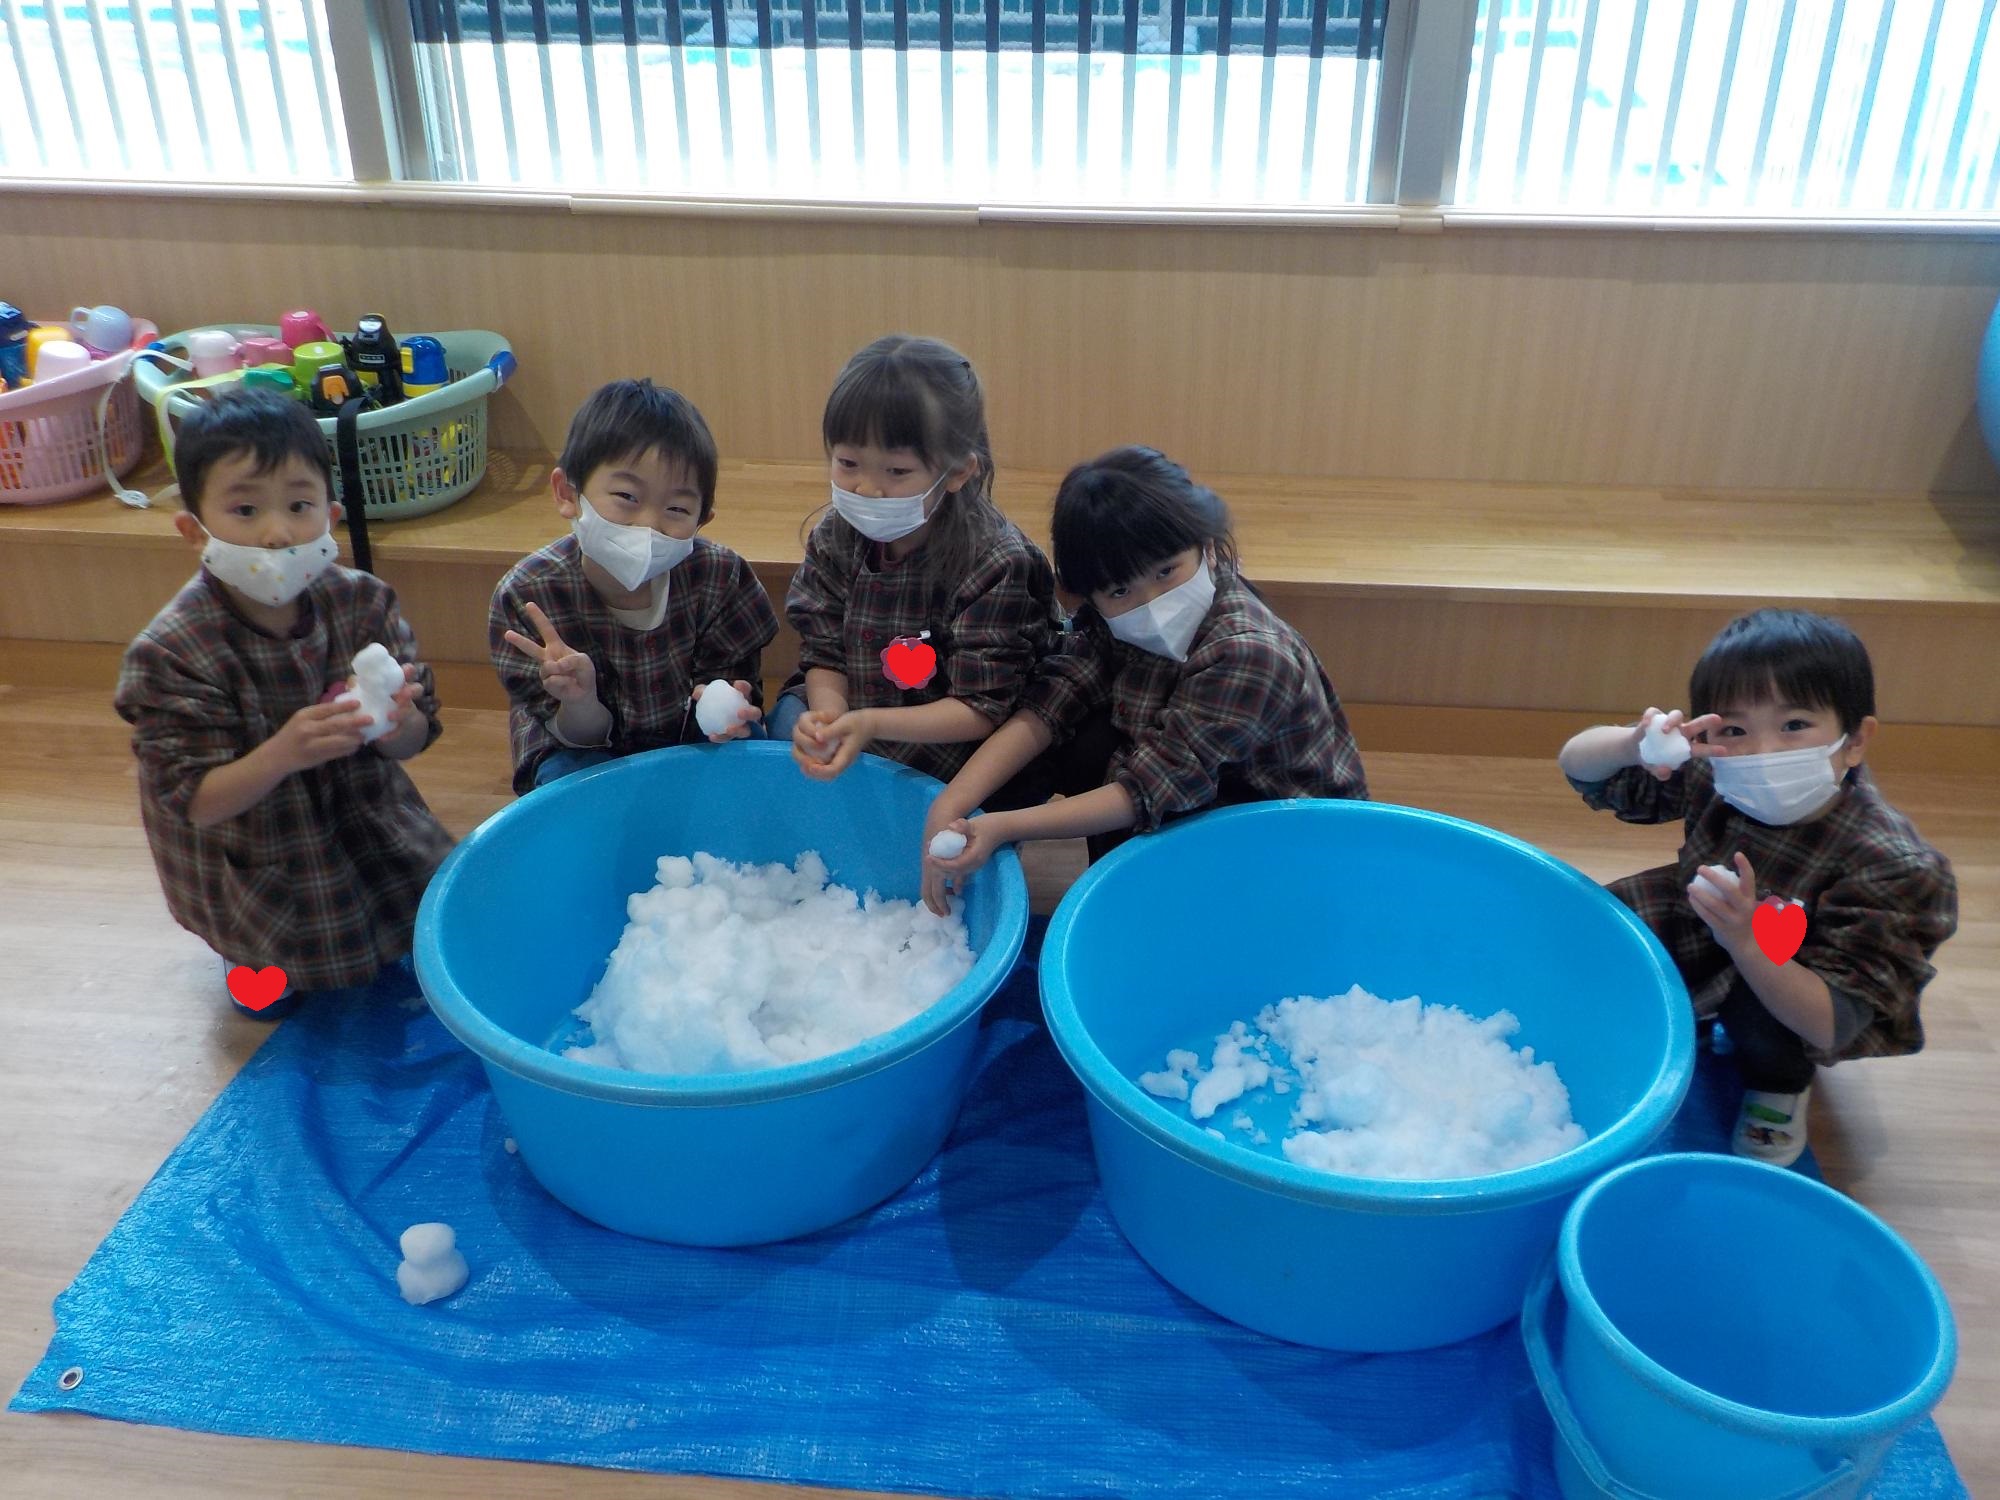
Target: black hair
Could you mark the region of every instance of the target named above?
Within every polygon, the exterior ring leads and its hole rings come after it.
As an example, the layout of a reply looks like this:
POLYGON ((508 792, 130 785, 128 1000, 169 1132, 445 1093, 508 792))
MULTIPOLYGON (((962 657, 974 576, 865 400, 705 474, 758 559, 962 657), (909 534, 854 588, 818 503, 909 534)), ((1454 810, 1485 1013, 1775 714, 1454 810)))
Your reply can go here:
POLYGON ((994 469, 981 384, 968 359, 950 345, 927 337, 895 333, 876 340, 852 356, 838 375, 823 412, 822 437, 828 453, 839 443, 908 450, 939 476, 955 470, 971 456, 976 471, 955 493, 939 495, 929 519, 924 548, 926 574, 932 592, 945 591, 969 575, 992 538, 1006 523, 991 498, 994 469))
POLYGON ((1214 547, 1216 573, 1237 569, 1236 546, 1226 505, 1213 491, 1194 482, 1182 466, 1152 448, 1130 446, 1117 448, 1072 468, 1063 480, 1054 503, 1051 530, 1054 569, 1065 591, 1086 598, 1099 591, 1126 585, 1165 560, 1194 547, 1214 547))
POLYGON ((325 480, 329 504, 334 496, 331 461, 325 439, 313 415, 298 401, 272 390, 238 389, 200 405, 180 423, 173 453, 173 468, 185 508, 200 520, 200 503, 209 473, 218 461, 245 452, 255 456, 257 474, 268 474, 290 457, 305 459, 325 480))
POLYGON ((557 464, 579 493, 596 471, 604 465, 658 451, 666 460, 683 462, 692 473, 702 499, 700 521, 712 519, 718 470, 718 454, 714 438, 698 409, 678 391, 654 385, 650 378, 611 381, 591 394, 574 414, 557 464))
POLYGON ((1689 688, 1690 715, 1695 717, 1735 706, 1766 702, 1817 708, 1837 713, 1844 733, 1852 734, 1876 710, 1872 666, 1865 646, 1849 627, 1837 619, 1802 610, 1764 608, 1730 621, 1708 645, 1692 671, 1689 688))

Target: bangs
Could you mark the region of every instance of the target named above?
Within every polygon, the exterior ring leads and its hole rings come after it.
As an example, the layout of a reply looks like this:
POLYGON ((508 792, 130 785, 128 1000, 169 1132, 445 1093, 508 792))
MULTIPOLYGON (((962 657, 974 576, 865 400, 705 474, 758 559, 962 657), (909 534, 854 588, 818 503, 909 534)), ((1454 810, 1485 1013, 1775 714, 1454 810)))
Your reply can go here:
POLYGON ((843 371, 829 397, 823 416, 823 444, 829 452, 835 445, 870 446, 884 450, 904 449, 918 455, 929 469, 942 470, 955 460, 945 452, 945 416, 918 373, 891 356, 854 361, 843 371))
POLYGON ((1764 704, 1793 705, 1837 714, 1843 730, 1850 733, 1875 712, 1872 667, 1862 642, 1841 622, 1807 612, 1765 609, 1731 622, 1713 641, 1696 664, 1689 685, 1689 712, 1694 716, 1764 704))
POLYGON ((1056 500, 1051 523, 1052 560, 1059 580, 1068 592, 1083 597, 1130 583, 1161 562, 1210 541, 1210 535, 1183 510, 1124 475, 1101 468, 1078 469, 1067 478, 1056 500))

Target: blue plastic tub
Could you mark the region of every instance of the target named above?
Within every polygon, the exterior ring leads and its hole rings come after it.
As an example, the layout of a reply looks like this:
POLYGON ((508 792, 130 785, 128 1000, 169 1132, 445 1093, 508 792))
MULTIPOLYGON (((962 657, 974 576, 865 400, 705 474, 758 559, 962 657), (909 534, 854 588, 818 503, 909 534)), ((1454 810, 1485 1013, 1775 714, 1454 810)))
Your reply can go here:
POLYGON ((1558 1427, 1557 1473, 1567 1500, 1644 1496, 1670 1500, 1800 1500, 1860 1496, 1899 1434, 1930 1411, 1948 1386, 1957 1353, 1954 1323, 1940 1287, 1916 1254, 1879 1219, 1837 1192, 1790 1171, 1731 1157, 1674 1154, 1633 1163, 1593 1183, 1568 1210, 1556 1256, 1531 1290, 1523 1314, 1523 1331, 1540 1386, 1558 1427), (1550 1347, 1559 1272, 1561 1356, 1550 1347))
POLYGON ((1125 844, 1087 872, 1063 900, 1047 935, 1040 973, 1044 1006, 1057 1046, 1084 1086, 1096 1160, 1109 1207, 1128 1240, 1167 1282, 1224 1317, 1293 1342, 1345 1350, 1402 1351, 1451 1343, 1513 1319, 1570 1201, 1588 1180, 1644 1151, 1679 1107, 1693 1072, 1693 1019, 1685 987, 1661 946, 1627 908, 1578 871, 1502 833, 1442 815, 1380 803, 1296 800, 1224 809, 1125 844), (1286 996, 1339 994, 1358 983, 1378 996, 1454 1004, 1477 1016, 1510 1008, 1522 1021, 1516 1038, 1561 1072, 1587 1143, 1550 1161, 1486 1178, 1392 1182, 1335 1175, 1286 1162, 1273 1129, 1268 1147, 1213 1136, 1133 1081, 1178 1046, 1209 1056, 1216 1034, 1286 996))
POLYGON ((1011 972, 1025 937, 1029 900, 1017 857, 1004 851, 968 892, 963 911, 978 962, 965 980, 934 1006, 891 1032, 819 1061, 745 1073, 686 1077, 628 1072, 567 1060, 549 1048, 574 1030, 573 1012, 598 981, 625 925, 626 898, 653 885, 659 856, 707 852, 733 861, 789 862, 815 848, 838 883, 907 900, 919 896, 921 828, 940 782, 878 757, 865 756, 831 786, 807 780, 784 745, 755 743, 663 749, 566 777, 502 809, 460 844, 435 875, 418 913, 416 971, 434 1012, 481 1060, 524 1163, 553 1196, 587 1218, 625 1233, 681 1243, 737 1246, 802 1236, 852 1216, 902 1189, 936 1153, 953 1124, 974 1063, 978 1012, 1011 972))

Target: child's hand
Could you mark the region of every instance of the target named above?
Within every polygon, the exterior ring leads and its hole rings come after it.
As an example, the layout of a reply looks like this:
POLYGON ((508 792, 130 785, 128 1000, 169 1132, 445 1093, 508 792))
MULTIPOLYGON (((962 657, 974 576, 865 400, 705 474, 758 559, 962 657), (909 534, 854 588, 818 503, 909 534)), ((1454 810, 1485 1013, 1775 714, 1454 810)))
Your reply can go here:
POLYGON ((932 911, 941 916, 949 916, 949 905, 946 894, 948 882, 945 873, 930 856, 930 846, 938 833, 948 830, 965 834, 965 819, 946 790, 931 803, 922 835, 920 860, 923 901, 932 911))
MULTIPOLYGON (((407 712, 422 692, 419 667, 406 663, 403 667, 405 683, 392 697, 387 719, 391 732, 400 727, 405 721, 407 712)), ((350 678, 349 689, 354 690, 355 680, 350 678)))
POLYGON ((537 604, 529 603, 525 607, 531 626, 542 639, 539 644, 512 630, 505 631, 504 638, 537 662, 544 687, 560 704, 595 702, 595 671, 589 657, 564 643, 550 621, 537 604))
POLYGON ((1704 866, 1709 878, 1695 878, 1687 887, 1690 906, 1707 925, 1719 945, 1734 958, 1754 943, 1753 918, 1758 904, 1754 871, 1744 854, 1738 852, 1733 856, 1734 870, 1718 866, 1704 866))
POLYGON ((941 917, 950 915, 947 891, 962 891, 966 880, 992 858, 994 854, 1010 840, 1004 835, 1004 815, 988 814, 965 819, 957 819, 943 826, 966 837, 966 847, 951 860, 941 860, 929 855, 927 836, 923 870, 923 893, 926 906, 941 917))
MULTIPOLYGON (((710 742, 720 744, 736 739, 748 737, 751 728, 762 716, 760 710, 747 701, 738 711, 738 725, 723 732, 706 736, 710 742)), ((747 700, 750 695, 750 684, 743 680, 737 680, 730 685, 747 700)), ((690 700, 698 702, 707 684, 694 686, 690 700)))
POLYGON ((809 710, 800 716, 794 728, 792 747, 795 759, 801 769, 809 774, 823 768, 834 752, 834 747, 825 737, 828 727, 836 718, 821 711, 809 710))
MULTIPOLYGON (((1678 709, 1666 714, 1654 707, 1648 707, 1641 716, 1632 733, 1632 763, 1643 765, 1639 758, 1639 744, 1653 720, 1660 719, 1660 732, 1669 733, 1678 730, 1687 738, 1692 756, 1705 758, 1717 753, 1717 748, 1702 742, 1698 736, 1721 725, 1720 715, 1708 714, 1691 721, 1684 721, 1684 713, 1678 709)), ((1678 768, 1662 766, 1646 766, 1646 770, 1660 781, 1670 780, 1678 768)))
POLYGON ((867 709, 851 709, 828 722, 825 715, 804 714, 800 722, 801 729, 807 720, 817 719, 817 754, 801 762, 802 768, 813 779, 830 782, 842 774, 874 739, 873 721, 867 709))
POLYGON ((322 702, 297 710, 266 744, 287 773, 301 771, 353 754, 362 746, 362 729, 371 721, 356 703, 322 702))

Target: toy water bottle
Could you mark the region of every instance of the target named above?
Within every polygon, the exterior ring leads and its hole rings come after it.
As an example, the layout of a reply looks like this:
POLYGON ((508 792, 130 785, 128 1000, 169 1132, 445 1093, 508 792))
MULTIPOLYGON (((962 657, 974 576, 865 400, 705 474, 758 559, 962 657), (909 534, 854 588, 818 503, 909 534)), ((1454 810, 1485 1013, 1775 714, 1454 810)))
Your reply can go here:
POLYGON ((401 353, 382 316, 370 314, 359 319, 356 333, 340 340, 346 352, 347 363, 354 369, 363 386, 371 390, 384 406, 399 402, 404 398, 401 353))
POLYGON ((0 377, 9 387, 18 387, 29 379, 28 356, 28 336, 36 325, 10 303, 0 301, 0 377))
POLYGON ((401 353, 402 387, 405 397, 413 398, 436 391, 450 381, 444 348, 441 341, 432 336, 419 334, 402 340, 401 353))
POLYGON ((281 319, 281 337, 286 344, 295 351, 305 344, 332 341, 332 335, 319 315, 311 309, 295 309, 284 314, 281 319))

